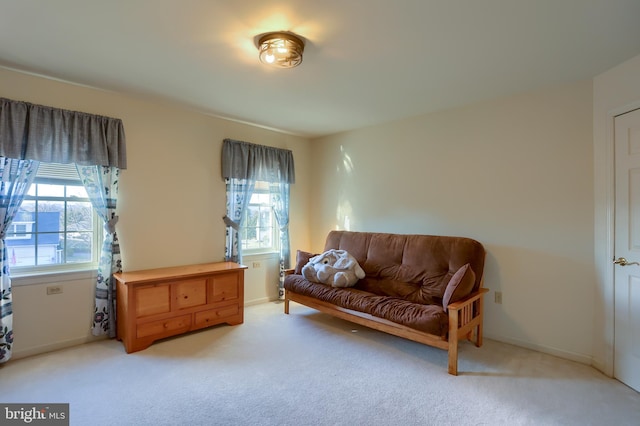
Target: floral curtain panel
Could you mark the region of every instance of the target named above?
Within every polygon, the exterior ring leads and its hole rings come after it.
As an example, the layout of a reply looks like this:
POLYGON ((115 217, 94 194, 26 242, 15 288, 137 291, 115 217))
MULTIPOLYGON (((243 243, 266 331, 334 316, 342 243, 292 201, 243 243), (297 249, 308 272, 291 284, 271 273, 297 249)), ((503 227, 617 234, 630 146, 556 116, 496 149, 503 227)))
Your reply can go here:
POLYGON ((243 179, 230 178, 226 180, 227 212, 223 219, 227 228, 226 233, 225 256, 225 260, 240 263, 242 262, 242 249, 240 241, 240 230, 243 224, 244 212, 248 205, 254 190, 255 185, 255 181, 243 179))
POLYGON ((27 192, 37 173, 39 162, 30 160, 22 160, 0 157, 0 281, 0 364, 11 359, 13 339, 13 323, 12 294, 9 264, 5 242, 6 233, 27 192))
POLYGON ((280 263, 278 295, 279 299, 284 299, 284 286, 285 270, 290 267, 290 248, 289 225, 289 209, 290 187, 289 183, 275 183, 271 182, 269 186, 272 199, 274 203, 274 211, 280 232, 280 263))
POLYGON ((119 244, 115 227, 119 218, 116 214, 118 191, 119 169, 115 167, 91 166, 77 166, 78 172, 94 209, 105 224, 105 233, 99 263, 96 286, 96 294, 92 334, 97 336, 105 334, 111 337, 116 337, 116 288, 113 273, 122 272, 122 265, 119 244))

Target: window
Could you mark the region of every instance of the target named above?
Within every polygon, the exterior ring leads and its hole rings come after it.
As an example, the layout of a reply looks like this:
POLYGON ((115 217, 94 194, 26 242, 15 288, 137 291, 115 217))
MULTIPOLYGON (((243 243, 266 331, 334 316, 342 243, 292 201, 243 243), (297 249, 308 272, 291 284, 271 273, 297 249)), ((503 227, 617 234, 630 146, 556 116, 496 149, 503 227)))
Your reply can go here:
POLYGON ((272 200, 267 182, 256 182, 254 191, 246 210, 245 209, 244 225, 241 230, 242 234, 242 248, 244 254, 252 254, 278 251, 277 225, 274 213, 272 200))
POLYGON ((102 240, 100 221, 94 211, 85 189, 79 177, 74 164, 40 163, 37 175, 16 215, 6 236, 7 254, 12 271, 25 272, 48 270, 72 269, 95 267, 99 251, 99 244, 102 240))
MULTIPOLYGON (((33 220, 28 220, 27 222, 18 222, 15 217, 7 232, 7 236, 6 239, 27 239, 31 238, 31 233, 33 228, 34 222, 33 220)), ((31 217, 27 218, 31 219, 31 217)))

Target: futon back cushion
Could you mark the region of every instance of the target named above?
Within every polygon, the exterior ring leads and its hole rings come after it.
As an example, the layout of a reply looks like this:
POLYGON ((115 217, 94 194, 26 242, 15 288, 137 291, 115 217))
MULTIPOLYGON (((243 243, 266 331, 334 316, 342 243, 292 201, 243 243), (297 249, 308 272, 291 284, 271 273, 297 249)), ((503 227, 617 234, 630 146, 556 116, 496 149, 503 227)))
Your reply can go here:
POLYGON ((331 231, 327 237, 325 250, 332 249, 346 250, 354 256, 366 274, 366 279, 359 282, 356 287, 375 294, 403 298, 411 302, 430 304, 443 302, 445 291, 453 275, 464 265, 468 263, 475 275, 472 289, 479 288, 484 266, 485 251, 481 243, 470 238, 441 236, 393 234, 381 233, 341 231, 331 231))

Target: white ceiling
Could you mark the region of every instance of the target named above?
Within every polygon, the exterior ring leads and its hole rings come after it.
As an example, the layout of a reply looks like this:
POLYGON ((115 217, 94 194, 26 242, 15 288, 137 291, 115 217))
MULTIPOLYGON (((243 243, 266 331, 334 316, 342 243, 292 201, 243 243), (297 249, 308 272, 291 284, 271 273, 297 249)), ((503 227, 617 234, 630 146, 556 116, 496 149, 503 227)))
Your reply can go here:
POLYGON ((330 134, 547 86, 588 79, 640 53, 640 0, 178 0, 0 0, 0 65, 101 88, 134 93, 180 103, 203 112, 310 137, 330 134), (302 66, 290 70, 270 69, 258 62, 255 35, 276 30, 292 31, 307 39, 302 66))

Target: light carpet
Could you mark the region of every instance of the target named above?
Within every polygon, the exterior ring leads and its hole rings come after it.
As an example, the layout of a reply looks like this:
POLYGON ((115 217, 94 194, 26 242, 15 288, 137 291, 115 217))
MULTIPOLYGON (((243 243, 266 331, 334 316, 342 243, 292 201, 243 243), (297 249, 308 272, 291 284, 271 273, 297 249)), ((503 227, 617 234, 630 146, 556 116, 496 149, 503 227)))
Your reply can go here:
POLYGON ((244 324, 237 326, 223 325, 158 342, 148 349, 128 355, 117 340, 105 340, 9 362, 0 366, 0 401, 6 403, 70 403, 71 425, 485 425, 640 425, 640 394, 588 366, 487 339, 480 349, 467 342, 460 347, 459 376, 447 375, 447 352, 346 322, 293 303, 290 315, 283 315, 283 304, 276 302, 246 307, 244 324))

